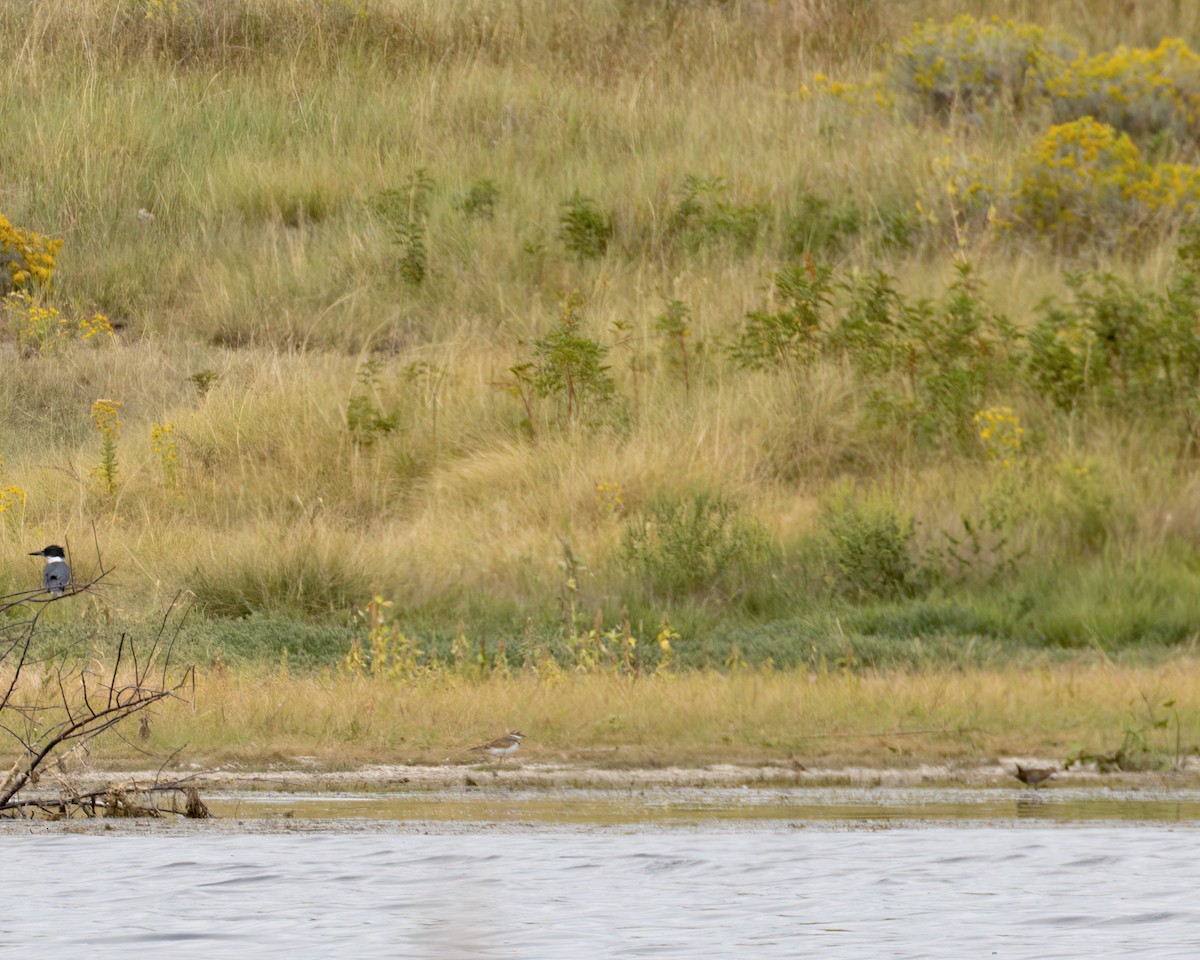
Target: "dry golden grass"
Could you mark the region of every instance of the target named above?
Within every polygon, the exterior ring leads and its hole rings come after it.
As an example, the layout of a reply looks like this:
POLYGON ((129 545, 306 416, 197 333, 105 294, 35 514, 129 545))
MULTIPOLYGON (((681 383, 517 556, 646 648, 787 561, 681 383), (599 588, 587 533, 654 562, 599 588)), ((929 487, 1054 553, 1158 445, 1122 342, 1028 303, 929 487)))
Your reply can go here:
MULTIPOLYGON (((341 769, 372 763, 458 763, 478 760, 469 747, 515 728, 527 734, 522 760, 613 765, 755 763, 794 759, 813 766, 865 765, 970 764, 1000 757, 1034 756, 1064 760, 1075 753, 1112 754, 1130 729, 1143 736, 1157 763, 1170 765, 1178 750, 1194 753, 1200 732, 1200 683, 1195 660, 1183 659, 1169 663, 1134 666, 1097 662, 1022 668, 856 674, 837 672, 684 672, 671 679, 639 679, 610 675, 518 675, 481 681, 452 676, 407 683, 324 674, 303 676, 259 669, 213 669, 198 675, 194 701, 155 710, 147 749, 166 752, 187 743, 181 762, 207 765, 289 763, 301 755, 341 769)), ((130 747, 110 738, 92 753, 97 764, 146 762, 130 747)))

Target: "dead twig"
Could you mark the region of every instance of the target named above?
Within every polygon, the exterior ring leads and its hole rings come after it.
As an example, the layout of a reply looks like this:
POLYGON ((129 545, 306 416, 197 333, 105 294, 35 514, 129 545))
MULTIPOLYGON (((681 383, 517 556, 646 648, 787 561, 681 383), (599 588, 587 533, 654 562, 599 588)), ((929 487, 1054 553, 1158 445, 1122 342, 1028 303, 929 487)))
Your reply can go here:
MULTIPOLYGON (((58 597, 43 591, 27 591, 0 598, 0 668, 9 671, 5 682, 0 683, 0 729, 19 744, 18 756, 0 780, 0 815, 20 815, 35 809, 47 814, 56 809, 132 810, 136 800, 122 799, 129 791, 105 792, 77 796, 61 778, 62 795, 52 799, 19 797, 24 788, 36 785, 41 768, 56 756, 67 757, 99 736, 166 699, 178 697, 189 683, 194 687, 194 673, 190 667, 172 671, 170 661, 184 619, 171 626, 180 595, 173 599, 153 636, 141 644, 124 631, 119 636, 111 670, 101 673, 72 656, 76 644, 47 649, 35 656, 33 642, 48 604, 65 601, 93 591, 111 572, 104 562, 96 539, 96 576, 72 585, 58 597), (29 611, 23 620, 17 610, 29 611)), ((149 790, 172 790, 175 786, 153 787, 149 790)))

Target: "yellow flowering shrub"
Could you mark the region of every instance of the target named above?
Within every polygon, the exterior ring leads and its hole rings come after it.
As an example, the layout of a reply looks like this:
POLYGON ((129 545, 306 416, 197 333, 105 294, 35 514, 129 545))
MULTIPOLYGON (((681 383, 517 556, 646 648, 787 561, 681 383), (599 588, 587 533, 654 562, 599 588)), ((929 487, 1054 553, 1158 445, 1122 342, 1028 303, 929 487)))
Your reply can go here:
POLYGON ((1010 467, 1022 452, 1025 431, 1016 413, 1009 406, 991 406, 977 412, 972 419, 977 429, 980 442, 989 460, 1000 462, 1003 467, 1010 467))
POLYGON ((360 630, 365 630, 365 645, 360 634, 353 637, 348 651, 339 665, 342 672, 355 677, 409 680, 417 678, 429 668, 422 661, 425 651, 419 647, 418 642, 399 630, 390 612, 394 603, 376 594, 365 607, 354 610, 353 621, 360 630))
POLYGON ((49 238, 31 231, 22 230, 12 225, 6 217, 0 214, 0 294, 15 290, 24 290, 36 285, 44 285, 49 282, 55 267, 55 258, 62 246, 62 240, 49 238))
POLYGON ((1164 39, 1153 49, 1120 46, 1114 51, 1072 61, 1047 64, 1045 88, 1054 118, 1061 122, 1088 116, 1135 136, 1169 133, 1181 139, 1195 136, 1200 129, 1200 57, 1180 39, 1164 39))
POLYGON ((1019 108, 1040 88, 1043 64, 1074 58, 1074 44, 1035 25, 994 18, 982 20, 963 14, 947 24, 931 20, 917 26, 892 49, 889 71, 893 86, 936 116, 945 117, 955 105, 971 111, 988 104, 1000 103, 1019 108))
POLYGON ((24 507, 27 496, 26 491, 15 485, 8 485, 0 489, 0 514, 11 513, 18 511, 24 507))
POLYGON ((1052 235, 1069 244, 1087 239, 1113 240, 1136 232, 1152 221, 1166 225, 1171 214, 1193 217, 1200 201, 1200 177, 1193 168, 1175 164, 1147 164, 1129 136, 1089 116, 1052 127, 1029 151, 1019 166, 1013 196, 1015 220, 1041 234, 1052 235))
POLYGON ((847 104, 857 113, 878 109, 889 110, 895 105, 894 97, 888 86, 886 77, 881 75, 872 75, 862 82, 844 82, 834 79, 823 73, 814 73, 811 83, 802 84, 796 92, 797 98, 803 100, 824 97, 847 104))
POLYGON ((605 517, 610 517, 625 513, 625 492, 621 483, 617 481, 597 483, 594 488, 594 494, 593 501, 598 512, 605 517))
POLYGON ((977 154, 959 151, 934 157, 932 162, 933 178, 926 187, 923 199, 916 201, 916 209, 919 216, 931 226, 950 224, 960 247, 965 244, 971 231, 984 228, 991 218, 997 204, 1002 202, 1008 188, 1007 171, 1001 168, 993 161, 977 154))
POLYGON ((1130 193, 1146 210, 1160 215, 1178 213, 1186 220, 1191 220, 1200 210, 1200 170, 1188 164, 1170 163, 1159 163, 1148 166, 1141 176, 1130 186, 1130 193))
POLYGON ((103 480, 110 494, 115 491, 117 472, 117 441, 120 427, 119 410, 123 402, 109 399, 98 399, 92 404, 91 413, 94 425, 101 438, 101 459, 92 474, 103 480))
POLYGON ((150 441, 152 450, 158 460, 164 483, 169 488, 174 489, 178 482, 178 466, 179 462, 178 447, 174 437, 175 425, 170 421, 164 424, 152 423, 150 433, 150 441))
POLYGON ((21 353, 27 355, 54 353, 69 343, 97 339, 112 339, 113 330, 106 315, 67 317, 55 308, 38 302, 25 291, 8 294, 2 302, 5 319, 21 353))
MULTIPOLYGON (((27 497, 26 491, 18 486, 11 484, 0 486, 0 520, 13 520, 23 511, 27 497)), ((3 472, 4 460, 0 457, 0 479, 3 479, 3 472)))

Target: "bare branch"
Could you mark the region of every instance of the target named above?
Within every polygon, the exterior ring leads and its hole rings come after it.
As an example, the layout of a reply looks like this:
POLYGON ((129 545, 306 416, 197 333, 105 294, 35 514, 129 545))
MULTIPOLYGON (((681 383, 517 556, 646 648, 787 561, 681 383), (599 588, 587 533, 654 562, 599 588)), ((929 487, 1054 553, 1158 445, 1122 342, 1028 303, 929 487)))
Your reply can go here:
MULTIPOLYGON (((76 665, 72 658, 82 641, 53 647, 35 656, 33 642, 46 605, 93 591, 111 572, 103 563, 98 538, 93 528, 97 572, 91 579, 73 584, 58 597, 43 591, 28 591, 0 598, 0 618, 21 608, 29 611, 25 620, 0 620, 0 660, 11 672, 0 691, 0 729, 20 745, 20 752, 11 768, 0 778, 0 813, 19 816, 38 811, 47 816, 66 816, 71 809, 94 816, 98 807, 131 809, 127 795, 183 789, 175 785, 160 786, 162 767, 153 786, 130 785, 82 795, 60 776, 60 797, 18 797, 22 790, 35 784, 45 763, 57 754, 61 773, 63 759, 84 748, 91 740, 165 699, 176 698, 190 682, 194 690, 194 670, 185 667, 172 681, 168 661, 181 628, 180 622, 165 642, 179 595, 173 600, 144 653, 139 653, 138 643, 124 631, 119 637, 111 672, 101 665, 76 665), (148 682, 160 659, 164 660, 160 683, 148 682), (132 659, 132 677, 122 677, 124 664, 132 659)), ((207 810, 189 786, 186 815, 207 815, 207 810)))

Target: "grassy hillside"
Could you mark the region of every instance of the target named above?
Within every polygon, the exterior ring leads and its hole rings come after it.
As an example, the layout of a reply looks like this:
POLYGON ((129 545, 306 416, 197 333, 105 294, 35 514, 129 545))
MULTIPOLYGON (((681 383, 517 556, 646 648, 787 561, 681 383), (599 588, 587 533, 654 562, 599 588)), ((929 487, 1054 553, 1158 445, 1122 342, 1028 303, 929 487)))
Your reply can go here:
POLYGON ((668 652, 673 663, 896 663, 923 651, 1187 643, 1200 623, 1196 248, 1190 230, 1200 198, 1194 151, 1200 60, 1165 37, 1200 46, 1200 11, 1185 3, 1131 4, 1117 17, 1108 1, 966 5, 1000 21, 951 21, 964 4, 916 0, 735 2, 315 0, 68 0, 51 6, 0 0, 0 211, 14 229, 0 287, 10 290, 0 340, 0 587, 37 582, 27 551, 67 540, 81 574, 94 564, 93 532, 115 574, 92 606, 57 604, 56 622, 151 621, 180 589, 196 602, 198 641, 240 655, 296 653, 330 664, 345 655, 353 610, 367 659, 506 654, 515 664, 551 653, 582 664, 634 654, 650 669, 668 652), (11 253, 53 257, 44 283, 11 253))

